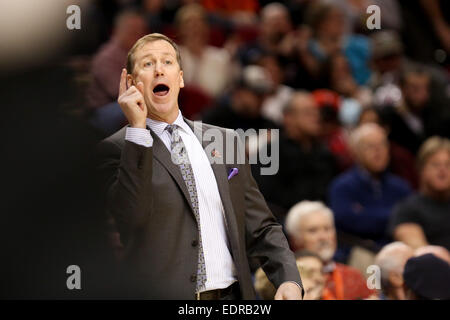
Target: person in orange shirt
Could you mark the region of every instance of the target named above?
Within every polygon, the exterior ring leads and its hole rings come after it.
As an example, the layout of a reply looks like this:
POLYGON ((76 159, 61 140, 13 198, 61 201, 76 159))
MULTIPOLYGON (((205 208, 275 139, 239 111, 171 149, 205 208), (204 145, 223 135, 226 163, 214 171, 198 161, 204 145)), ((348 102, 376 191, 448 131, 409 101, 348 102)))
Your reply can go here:
POLYGON ((293 251, 300 250, 307 250, 317 254, 324 261, 324 271, 326 278, 326 284, 322 296, 322 300, 347 300, 366 299, 377 293, 369 289, 363 276, 357 269, 333 261, 333 257, 337 247, 336 230, 334 224, 333 212, 321 202, 315 201, 301 201, 292 207, 288 213, 285 224, 285 228, 293 251))

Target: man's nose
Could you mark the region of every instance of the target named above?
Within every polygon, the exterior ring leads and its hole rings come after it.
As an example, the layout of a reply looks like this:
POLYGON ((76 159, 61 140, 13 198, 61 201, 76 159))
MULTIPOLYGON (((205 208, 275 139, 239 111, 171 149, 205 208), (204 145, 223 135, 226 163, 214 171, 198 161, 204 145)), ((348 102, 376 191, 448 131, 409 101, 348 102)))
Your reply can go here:
POLYGON ((162 63, 158 62, 157 62, 155 66, 155 76, 160 76, 164 75, 164 69, 162 63))
POLYGON ((328 242, 329 236, 329 232, 326 230, 321 230, 319 233, 318 238, 323 242, 328 242))

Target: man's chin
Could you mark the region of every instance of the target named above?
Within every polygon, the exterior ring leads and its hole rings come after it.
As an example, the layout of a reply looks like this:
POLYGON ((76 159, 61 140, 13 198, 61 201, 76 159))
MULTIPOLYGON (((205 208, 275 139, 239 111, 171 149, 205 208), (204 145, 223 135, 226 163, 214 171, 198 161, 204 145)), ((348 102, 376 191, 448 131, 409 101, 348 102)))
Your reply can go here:
POLYGON ((149 111, 149 118, 156 117, 162 119, 166 119, 167 117, 172 115, 177 109, 177 107, 172 104, 168 103, 152 103, 152 106, 149 111))

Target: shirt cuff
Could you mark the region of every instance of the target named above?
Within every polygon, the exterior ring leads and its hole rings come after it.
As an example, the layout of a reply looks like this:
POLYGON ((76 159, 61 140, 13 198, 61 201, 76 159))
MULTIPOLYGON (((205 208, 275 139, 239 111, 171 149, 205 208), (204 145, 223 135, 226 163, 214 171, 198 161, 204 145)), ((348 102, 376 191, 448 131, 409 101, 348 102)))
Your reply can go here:
POLYGON ((126 130, 125 140, 135 143, 139 145, 147 147, 151 147, 153 144, 153 139, 148 129, 140 128, 127 127, 126 130))

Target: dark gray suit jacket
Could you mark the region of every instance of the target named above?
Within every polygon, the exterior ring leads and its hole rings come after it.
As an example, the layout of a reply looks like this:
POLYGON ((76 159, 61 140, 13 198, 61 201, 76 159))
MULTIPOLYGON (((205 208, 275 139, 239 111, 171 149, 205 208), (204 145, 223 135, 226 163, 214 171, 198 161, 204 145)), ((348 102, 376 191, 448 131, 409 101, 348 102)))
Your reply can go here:
MULTIPOLYGON (((148 148, 125 140, 126 126, 99 144, 100 168, 107 210, 114 218, 126 251, 124 261, 123 277, 127 285, 128 295, 139 298, 162 299, 194 299, 195 290, 198 252, 198 230, 186 187, 179 168, 172 162, 170 153, 156 134, 151 131, 153 146, 148 148)), ((301 285, 301 281, 295 260, 280 226, 270 211, 253 178, 248 164, 211 164, 215 176, 225 212, 228 239, 243 299, 255 299, 255 294, 251 277, 250 264, 255 261, 261 265, 275 287, 286 281, 294 281, 301 285), (226 179, 230 169, 235 167, 240 171, 231 180, 226 179)), ((213 128, 220 131, 226 140, 225 129, 203 124, 202 130, 213 128)), ((193 122, 185 119, 189 126, 193 129, 193 122)), ((204 148, 211 142, 201 141, 204 148)), ((220 156, 226 159, 225 149, 220 156)), ((238 138, 237 134, 233 132, 233 137, 238 138)))

